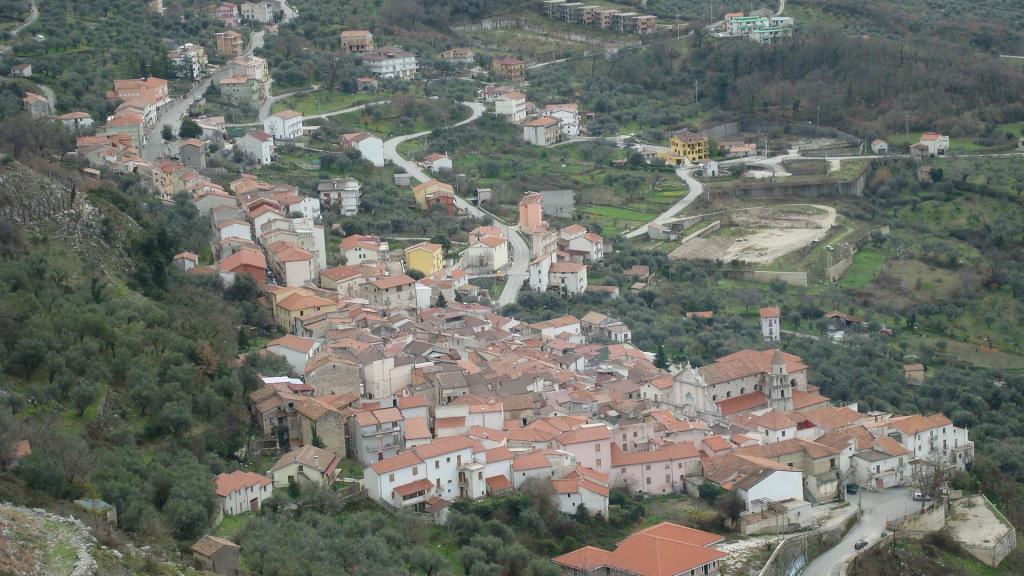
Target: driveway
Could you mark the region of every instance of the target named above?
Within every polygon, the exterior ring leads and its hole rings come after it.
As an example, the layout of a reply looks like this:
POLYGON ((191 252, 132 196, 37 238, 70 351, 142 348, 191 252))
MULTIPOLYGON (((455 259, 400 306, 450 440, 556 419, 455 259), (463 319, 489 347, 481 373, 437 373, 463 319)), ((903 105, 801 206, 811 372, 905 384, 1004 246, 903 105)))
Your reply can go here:
POLYGON ((854 543, 863 538, 871 544, 879 539, 888 520, 899 518, 920 507, 920 503, 912 501, 913 490, 908 488, 893 488, 880 492, 861 490, 858 495, 847 495, 850 506, 857 506, 859 500, 863 513, 859 520, 836 546, 821 555, 808 565, 801 574, 805 576, 837 576, 843 562, 855 554, 854 543))

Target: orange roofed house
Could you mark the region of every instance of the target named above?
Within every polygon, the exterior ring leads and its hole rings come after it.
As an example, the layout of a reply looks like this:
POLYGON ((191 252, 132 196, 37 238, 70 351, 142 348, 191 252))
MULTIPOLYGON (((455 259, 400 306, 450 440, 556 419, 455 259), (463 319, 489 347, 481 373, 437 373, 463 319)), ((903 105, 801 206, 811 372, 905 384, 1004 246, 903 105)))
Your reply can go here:
POLYGON ((222 473, 215 478, 214 482, 217 495, 221 502, 222 513, 227 516, 234 516, 249 512, 258 512, 264 500, 272 496, 273 488, 271 480, 264 475, 242 471, 235 471, 230 473, 222 473))
POLYGON ((564 576, 645 576, 714 575, 720 573, 722 559, 726 558, 727 554, 713 547, 724 540, 721 536, 667 522, 663 522, 634 534, 619 543, 617 548, 611 552, 597 547, 587 546, 551 559, 564 576))

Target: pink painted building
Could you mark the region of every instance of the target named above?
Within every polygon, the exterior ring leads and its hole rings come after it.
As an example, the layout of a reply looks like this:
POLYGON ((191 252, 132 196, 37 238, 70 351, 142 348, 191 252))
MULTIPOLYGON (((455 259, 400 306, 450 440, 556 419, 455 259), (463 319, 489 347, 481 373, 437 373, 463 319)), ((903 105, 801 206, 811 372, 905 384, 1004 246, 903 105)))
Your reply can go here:
POLYGON ((587 425, 558 435, 556 439, 559 448, 576 456, 578 464, 605 474, 610 474, 612 457, 611 452, 612 432, 605 424, 596 424, 594 425, 587 425))
POLYGON ((625 486, 632 491, 651 494, 670 494, 676 489, 680 491, 685 490, 685 478, 701 475, 701 465, 698 451, 694 444, 686 442, 671 444, 650 452, 623 453, 616 444, 611 446, 611 481, 613 486, 625 486))

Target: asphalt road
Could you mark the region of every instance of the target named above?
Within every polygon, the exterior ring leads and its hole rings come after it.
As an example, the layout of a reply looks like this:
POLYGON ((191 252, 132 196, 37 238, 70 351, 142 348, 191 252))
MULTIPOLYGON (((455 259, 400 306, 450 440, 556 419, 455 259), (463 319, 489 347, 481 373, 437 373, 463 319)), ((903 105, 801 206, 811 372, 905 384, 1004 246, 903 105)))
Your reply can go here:
MULTIPOLYGON (((150 163, 167 154, 167 147, 161 137, 162 127, 168 125, 176 135, 183 118, 192 104, 202 98, 211 84, 211 78, 206 78, 194 85, 184 97, 175 100, 159 111, 158 120, 146 136, 146 143, 143 148, 143 158, 150 163)), ((260 31, 251 33, 246 54, 251 54, 257 49, 263 47, 264 31, 260 31)), ((297 14, 285 1, 283 5, 284 16, 281 23, 285 23, 297 14)))
POLYGON ((850 506, 857 506, 859 498, 863 513, 858 522, 837 545, 817 558, 802 571, 802 576, 836 576, 843 562, 855 554, 854 544, 860 539, 864 539, 871 543, 879 539, 885 528, 886 521, 900 517, 916 509, 921 504, 912 500, 913 489, 904 488, 894 488, 879 492, 873 492, 862 489, 858 495, 847 495, 850 506))
POLYGON ((676 174, 687 186, 689 190, 688 194, 674 204, 650 222, 624 234, 625 238, 633 238, 646 234, 648 227, 650 223, 662 224, 674 217, 700 197, 703 193, 703 185, 693 177, 693 170, 687 170, 681 167, 676 169, 676 174))
MULTIPOLYGON (((496 224, 503 226, 511 247, 510 264, 505 276, 506 283, 498 301, 500 307, 515 303, 521 289, 527 278, 530 255, 529 247, 516 227, 507 223, 458 196, 455 197, 456 208, 480 219, 490 215, 496 224)), ((397 150, 398 146, 405 142, 428 135, 430 131, 394 137, 384 142, 384 157, 404 170, 420 183, 432 179, 416 163, 402 157, 397 150)), ((464 102, 463 104, 471 109, 471 116, 451 126, 456 127, 475 121, 485 113, 486 108, 483 104, 474 102, 464 102)))

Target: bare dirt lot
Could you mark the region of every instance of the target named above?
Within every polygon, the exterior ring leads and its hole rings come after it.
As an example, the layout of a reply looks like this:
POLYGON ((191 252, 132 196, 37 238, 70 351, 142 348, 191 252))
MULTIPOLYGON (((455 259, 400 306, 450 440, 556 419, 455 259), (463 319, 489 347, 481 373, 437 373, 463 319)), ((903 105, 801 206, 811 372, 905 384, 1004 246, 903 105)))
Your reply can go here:
POLYGON ((722 228, 706 237, 692 239, 671 252, 670 259, 692 259, 729 261, 738 261, 750 263, 768 263, 786 254, 824 238, 836 220, 836 210, 830 206, 807 204, 789 204, 732 211, 724 218, 722 228))

